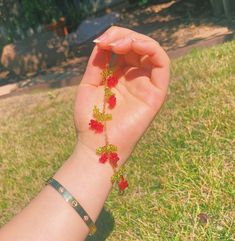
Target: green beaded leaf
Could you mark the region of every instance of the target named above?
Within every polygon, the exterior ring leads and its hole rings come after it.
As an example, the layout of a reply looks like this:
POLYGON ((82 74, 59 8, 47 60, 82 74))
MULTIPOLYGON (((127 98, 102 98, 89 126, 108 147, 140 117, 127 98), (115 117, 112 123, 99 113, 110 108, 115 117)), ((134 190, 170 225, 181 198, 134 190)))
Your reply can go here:
POLYGON ((105 97, 106 101, 113 95, 115 94, 111 91, 111 89, 107 87, 105 89, 105 97))
POLYGON ((102 122, 112 120, 112 115, 110 114, 106 114, 101 112, 97 106, 94 106, 93 111, 93 115, 96 120, 100 122, 102 122))
POLYGON ((108 121, 112 120, 112 115, 110 114, 104 114, 103 119, 105 120, 103 121, 108 121))
POLYGON ((101 72, 101 75, 104 80, 106 80, 109 76, 113 75, 113 71, 114 72, 112 68, 107 68, 101 72))
POLYGON ((100 155, 104 153, 108 153, 117 152, 117 148, 116 146, 112 144, 108 144, 108 145, 101 147, 97 148, 96 151, 97 154, 100 155))
POLYGON ((108 144, 107 146, 106 144, 106 152, 109 153, 113 152, 117 152, 117 146, 116 146, 112 144, 108 144))
POLYGON ((111 178, 111 182, 114 183, 118 181, 119 179, 119 177, 118 172, 115 172, 111 178))
POLYGON ((111 178, 111 182, 114 183, 120 180, 121 176, 123 176, 125 171, 126 171, 126 169, 123 165, 118 171, 115 171, 115 172, 111 178))
POLYGON ((100 155, 106 152, 106 146, 102 146, 104 147, 100 147, 96 149, 96 154, 99 154, 100 155))
POLYGON ((93 111, 93 116, 98 120, 102 114, 97 106, 94 106, 93 111))

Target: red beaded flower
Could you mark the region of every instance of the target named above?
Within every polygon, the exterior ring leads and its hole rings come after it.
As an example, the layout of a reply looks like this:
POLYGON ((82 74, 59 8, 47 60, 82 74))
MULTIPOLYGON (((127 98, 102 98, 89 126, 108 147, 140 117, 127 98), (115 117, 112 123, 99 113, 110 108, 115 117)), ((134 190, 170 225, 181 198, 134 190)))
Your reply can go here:
POLYGON ((128 183, 126 179, 125 180, 123 176, 121 176, 121 179, 118 184, 120 191, 124 191, 128 186, 128 183))
POLYGON ((109 159, 110 163, 113 167, 117 167, 117 163, 119 160, 118 154, 116 153, 110 153, 109 155, 109 159))
POLYGON ((116 104, 116 99, 115 95, 111 95, 113 96, 110 96, 107 102, 108 102, 109 106, 110 109, 114 108, 116 104))
POLYGON ((96 120, 91 119, 89 124, 90 128, 98 133, 99 133, 103 132, 104 126, 102 123, 96 120))
POLYGON ((100 164, 101 163, 105 163, 108 159, 108 154, 107 153, 103 153, 99 159, 100 164))
POLYGON ((106 163, 108 159, 109 161, 113 168, 114 167, 116 168, 117 167, 117 163, 119 160, 118 154, 116 153, 104 153, 100 156, 99 161, 101 163, 106 163))
POLYGON ((117 77, 116 77, 112 75, 108 77, 107 80, 107 86, 110 88, 115 87, 117 85, 118 81, 117 77))

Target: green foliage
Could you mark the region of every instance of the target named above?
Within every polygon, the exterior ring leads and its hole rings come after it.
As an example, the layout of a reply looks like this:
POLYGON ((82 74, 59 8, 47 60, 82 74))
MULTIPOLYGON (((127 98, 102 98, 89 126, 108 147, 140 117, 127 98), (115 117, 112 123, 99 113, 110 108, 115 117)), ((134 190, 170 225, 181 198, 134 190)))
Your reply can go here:
POLYGON ((48 24, 54 21, 57 21, 62 15, 61 11, 58 8, 56 4, 55 0, 40 1, 41 0, 22 0, 21 3, 22 10, 24 14, 25 21, 30 24, 31 27, 36 27, 40 24, 48 24))
MULTIPOLYGON (((4 4, 0 7, 0 26, 3 26, 7 33, 6 41, 3 43, 23 39, 29 35, 29 28, 32 32, 36 33, 38 28, 42 30, 46 24, 48 25, 59 20, 60 17, 65 17, 67 26, 71 30, 76 29, 78 24, 88 15, 91 13, 90 6, 89 2, 80 2, 79 9, 75 7, 73 0, 62 1, 56 0, 21 0, 23 1, 15 0, 4 0, 4 4)), ((0 40, 1 42, 1 35, 0 40)))
POLYGON ((137 5, 142 6, 147 4, 151 1, 147 0, 136 0, 138 1, 134 0, 129 0, 129 3, 132 4, 139 4, 137 5))
POLYGON ((150 1, 148 0, 138 0, 139 5, 144 5, 148 3, 150 1))

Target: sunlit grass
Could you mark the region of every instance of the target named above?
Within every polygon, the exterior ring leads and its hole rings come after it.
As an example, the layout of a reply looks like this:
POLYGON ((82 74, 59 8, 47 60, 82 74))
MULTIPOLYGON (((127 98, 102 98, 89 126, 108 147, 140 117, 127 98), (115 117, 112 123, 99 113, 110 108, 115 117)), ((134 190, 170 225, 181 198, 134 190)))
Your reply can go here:
MULTIPOLYGON (((120 240, 133 241, 142 240, 146 241, 177 240, 200 240, 231 241, 235 239, 235 120, 235 41, 211 49, 196 51, 172 63, 172 77, 168 99, 161 111, 152 124, 150 128, 138 144, 127 166, 127 174, 130 186, 125 196, 120 196, 113 190, 105 206, 106 212, 99 221, 101 230, 99 234, 100 238, 93 238, 89 240, 105 240, 101 238, 109 234, 106 240, 115 241, 120 240)), ((75 138, 72 113, 75 88, 66 88, 50 93, 38 93, 6 99, 0 102, 0 225, 4 224, 15 214, 20 211, 43 186, 46 179, 52 175, 69 155, 73 149, 75 138)))

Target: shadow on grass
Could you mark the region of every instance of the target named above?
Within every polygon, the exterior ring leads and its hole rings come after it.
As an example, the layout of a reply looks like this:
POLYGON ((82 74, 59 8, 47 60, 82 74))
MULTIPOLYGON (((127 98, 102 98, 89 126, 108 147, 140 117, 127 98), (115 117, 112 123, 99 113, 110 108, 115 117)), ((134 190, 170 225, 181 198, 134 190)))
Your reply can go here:
MULTIPOLYGON (((178 38, 183 32, 177 32, 185 28, 185 34, 186 38, 190 36, 190 26, 194 25, 196 29, 198 26, 221 27, 227 27, 231 31, 235 31, 235 22, 227 19, 224 15, 219 16, 214 16, 210 2, 211 1, 199 0, 152 0, 149 6, 153 10, 145 11, 149 8, 139 8, 135 11, 131 11, 131 7, 127 12, 124 13, 126 17, 126 27, 130 28, 134 30, 143 34, 146 34, 158 40, 161 45, 168 46, 173 46, 173 49, 177 47, 176 43, 178 38)), ((201 38, 200 41, 208 39, 207 35, 201 38)), ((190 42, 186 42, 185 47, 191 44, 190 42)), ((192 41, 197 41, 196 39, 192 41)))
POLYGON ((111 213, 108 211, 104 209, 102 209, 101 213, 97 221, 96 222, 97 227, 97 231, 95 235, 87 237, 86 241, 105 241, 111 233, 114 227, 115 221, 114 223, 114 219, 111 213))

